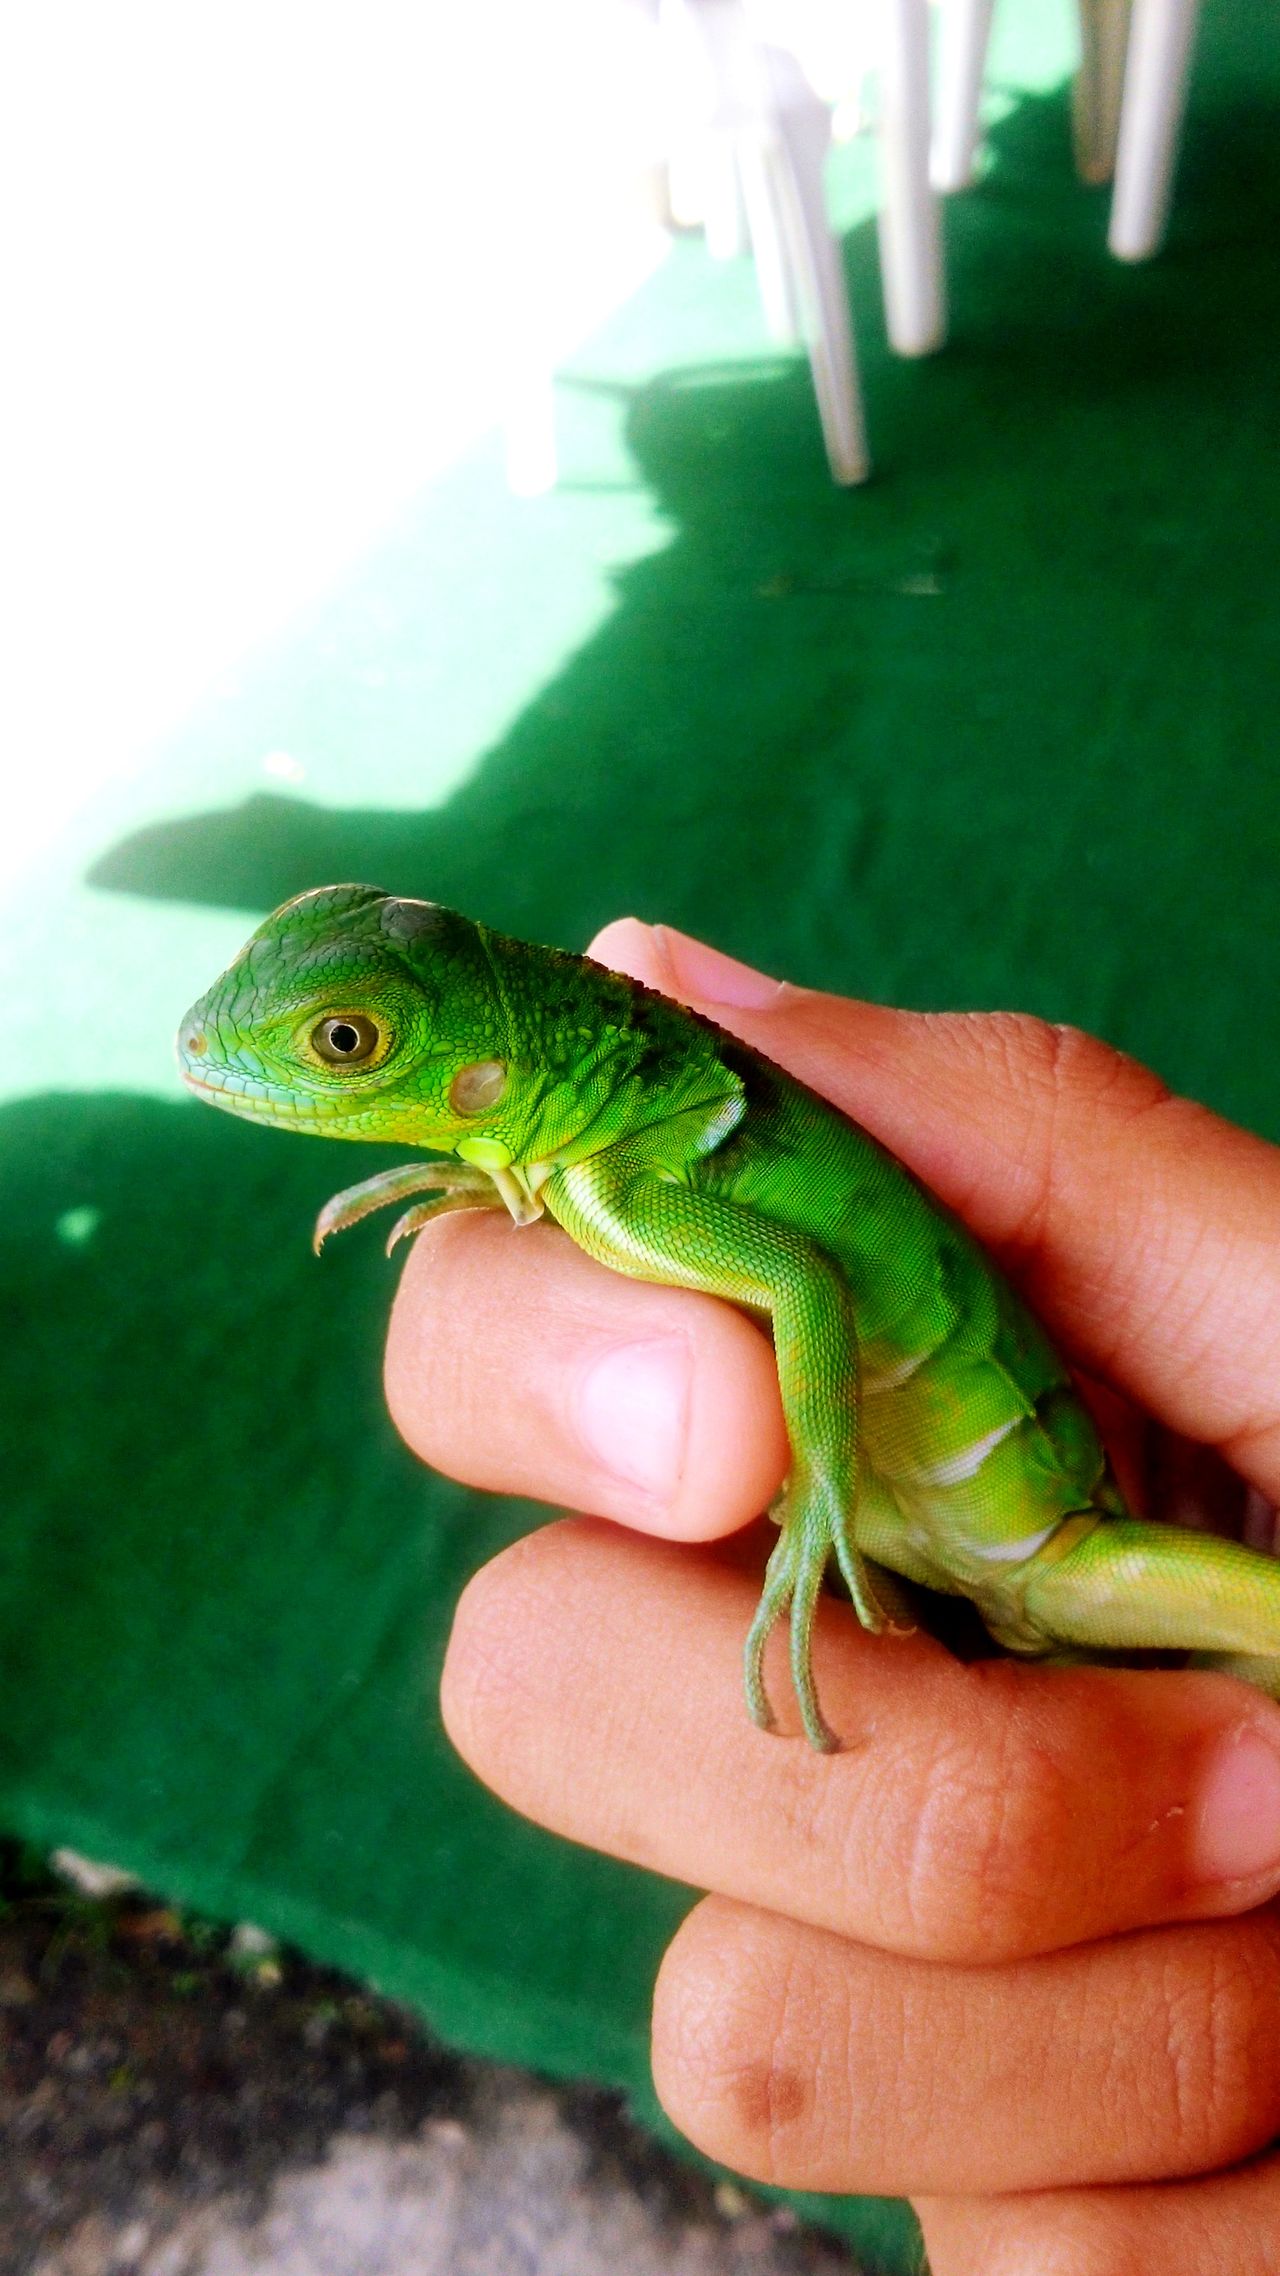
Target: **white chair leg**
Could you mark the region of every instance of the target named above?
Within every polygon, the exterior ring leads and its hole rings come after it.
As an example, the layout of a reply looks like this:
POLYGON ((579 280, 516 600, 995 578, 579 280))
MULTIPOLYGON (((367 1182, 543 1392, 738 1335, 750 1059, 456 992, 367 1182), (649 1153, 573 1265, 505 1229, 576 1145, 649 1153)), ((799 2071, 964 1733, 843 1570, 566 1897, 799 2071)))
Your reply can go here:
POLYGON ((930 176, 934 189, 943 194, 960 190, 972 183, 977 151, 982 80, 995 0, 937 0, 938 54, 935 87, 935 125, 930 160, 930 176))
POLYGON ((1073 87, 1072 120, 1075 159, 1078 176, 1087 184, 1101 184, 1111 179, 1114 172, 1130 21, 1130 0, 1077 0, 1080 35, 1080 64, 1073 87))
POLYGON ((768 131, 764 140, 765 179, 800 308, 825 446, 833 480, 847 487, 864 481, 871 470, 842 259, 826 214, 825 165, 830 136, 830 113, 803 75, 793 54, 766 46, 757 52, 770 99, 768 131))
POLYGON ((668 44, 677 107, 702 133, 731 144, 735 184, 740 185, 767 323, 773 337, 788 344, 802 336, 806 342, 829 464, 835 481, 848 485, 865 479, 869 465, 843 270, 826 215, 824 169, 830 134, 829 112, 789 51, 763 46, 753 32, 742 0, 663 0, 660 18, 668 44))
POLYGON ((532 358, 520 357, 519 368, 508 374, 505 409, 502 424, 506 478, 511 493, 519 497, 536 497, 554 489, 557 479, 557 457, 552 369, 548 363, 539 364, 532 358))
POLYGON ((882 197, 879 230, 886 323, 891 346, 901 355, 919 357, 941 345, 946 329, 938 202, 929 180, 929 42, 927 0, 882 0, 880 53, 882 197))
POLYGON ((670 138, 671 211, 680 223, 702 225, 709 254, 718 261, 736 258, 747 250, 746 222, 736 160, 732 114, 739 99, 740 58, 739 0, 661 0, 656 17, 660 56, 664 68, 670 138))
POLYGON ((789 242, 779 210, 779 195, 776 166, 771 165, 768 145, 762 137, 744 134, 736 154, 760 299, 770 339, 778 346, 793 347, 805 338, 804 314, 799 301, 798 281, 792 266, 789 242))
POLYGON ((703 227, 708 254, 715 260, 734 260, 748 250, 749 234, 744 206, 744 198, 732 135, 714 129, 708 137, 705 152, 703 227))
POLYGON ((1108 239, 1110 249, 1118 258, 1137 262, 1154 253, 1166 228, 1175 149, 1183 108, 1199 0, 1134 0, 1117 151, 1115 186, 1108 239))
POLYGON ((501 286, 507 332, 501 363, 500 421, 508 487, 515 497, 535 497, 554 489, 558 477, 554 386, 555 347, 545 300, 550 244, 554 244, 551 204, 533 193, 513 220, 509 256, 501 286))

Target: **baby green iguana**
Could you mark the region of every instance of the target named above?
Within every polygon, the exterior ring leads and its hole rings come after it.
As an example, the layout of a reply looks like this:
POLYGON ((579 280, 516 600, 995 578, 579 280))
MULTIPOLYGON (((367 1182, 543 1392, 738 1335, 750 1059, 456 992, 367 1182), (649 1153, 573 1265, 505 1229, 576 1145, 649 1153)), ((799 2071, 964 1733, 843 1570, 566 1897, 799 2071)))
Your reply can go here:
POLYGON ((832 1557, 867 1630, 901 1627, 904 1595, 892 1577, 971 1600, 994 1640, 1014 1654, 1083 1658, 1132 1648, 1187 1649, 1280 1695, 1280 1563, 1227 1540, 1134 1519, 1121 1498, 1092 1421, 1048 1339, 973 1236, 870 1135, 754 1051, 672 1001, 585 958, 508 939, 442 907, 353 884, 305 892, 271 915, 182 1024, 178 1050, 185 1081, 209 1102, 285 1130, 398 1143, 442 1157, 379 1173, 332 1198, 317 1221, 316 1244, 382 1206, 418 1197, 395 1224, 388 1247, 447 1210, 505 1208, 519 1227, 548 1213, 585 1252, 623 1275, 704 1291, 749 1309, 771 1325, 792 1460, 761 1598, 744 1647, 747 1707, 762 1729, 772 1722, 762 1674, 766 1636, 789 1604, 791 1673, 808 1739, 819 1749, 835 1744, 819 1710, 809 1659, 815 1608, 832 1557))

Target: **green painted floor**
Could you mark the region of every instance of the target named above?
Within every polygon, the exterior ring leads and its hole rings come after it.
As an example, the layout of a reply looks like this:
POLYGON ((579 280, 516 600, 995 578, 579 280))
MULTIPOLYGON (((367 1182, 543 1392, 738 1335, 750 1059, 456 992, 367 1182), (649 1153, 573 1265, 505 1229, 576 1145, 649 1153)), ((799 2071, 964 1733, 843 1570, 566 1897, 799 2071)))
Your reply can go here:
MULTIPOLYGON (((878 476, 861 494, 828 487, 805 373, 762 350, 750 280, 683 244, 561 377, 562 487, 543 501, 511 500, 489 443, 425 486, 342 580, 222 678, 138 763, 15 864, 5 912, 0 1274, 7 1359, 0 1388, 6 1479, 0 1525, 0 1828, 127 1865, 168 1896, 263 1925, 415 2003, 446 2038, 504 2058, 618 2082, 645 2104, 649 1983, 689 1893, 574 1850, 519 1823, 471 1782, 442 1740, 434 1692, 452 1605, 468 1572, 542 1513, 425 1478, 396 1442, 379 1402, 380 1347, 392 1280, 375 1237, 310 1258, 308 1224, 336 1180, 327 1152, 278 1144, 181 1099, 167 1056, 177 1017, 264 910, 309 884, 354 877, 452 902, 503 928, 576 947, 611 914, 661 916, 787 975, 918 1005, 1017 1005, 1093 1027, 1229 1115, 1280 1138, 1277 533, 1280 529, 1280 23, 1258 0, 1207 0, 1171 239, 1162 260, 1130 272, 1104 258, 1105 200, 1073 183, 1056 29, 1011 33, 989 172, 946 216, 954 333, 945 356, 912 368, 884 353, 863 154, 844 153, 838 175, 878 476)), ((897 2208, 823 2202, 821 2215, 887 2268, 906 2264, 911 2232, 897 2208)))

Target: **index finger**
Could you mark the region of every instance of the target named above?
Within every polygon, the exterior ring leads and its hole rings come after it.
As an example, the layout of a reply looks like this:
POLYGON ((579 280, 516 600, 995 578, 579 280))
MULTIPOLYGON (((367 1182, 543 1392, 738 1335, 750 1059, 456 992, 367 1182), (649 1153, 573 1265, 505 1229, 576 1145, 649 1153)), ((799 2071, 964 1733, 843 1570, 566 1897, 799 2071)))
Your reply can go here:
POLYGON ((892 1952, 981 1962, 1022 1958, 1136 1926, 1235 1913, 1257 1904, 1280 1887, 1280 1708, 1218 1675, 1027 1667, 1004 1661, 965 1666, 924 1635, 868 1638, 849 1607, 824 1599, 815 1632, 815 1670, 844 1751, 830 1756, 763 1738, 741 1711, 741 1640, 757 1590, 753 1577, 716 1557, 580 1520, 543 1528, 502 1554, 472 1579, 458 1608, 443 1675, 442 1708, 451 1740, 478 1775, 517 1810, 553 1831, 672 1877, 892 1952))
POLYGON ((599 935, 590 952, 599 960, 692 1005, 821 1092, 902 1158, 1009 1266, 1030 1302, 1073 1357, 1186 1436, 1214 1446, 1264 1493, 1280 1499, 1280 1151, 1191 1101, 1173 1096, 1155 1074, 1092 1038, 1024 1015, 919 1014, 776 984, 672 930, 623 919, 599 935))

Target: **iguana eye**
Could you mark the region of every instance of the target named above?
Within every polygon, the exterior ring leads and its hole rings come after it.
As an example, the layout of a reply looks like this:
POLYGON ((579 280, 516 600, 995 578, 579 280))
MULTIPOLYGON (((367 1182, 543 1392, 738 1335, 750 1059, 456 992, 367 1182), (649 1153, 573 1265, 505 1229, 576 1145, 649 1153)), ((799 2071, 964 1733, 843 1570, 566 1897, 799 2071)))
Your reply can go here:
POLYGON ((377 1051, 382 1038, 378 1026, 362 1013, 347 1013, 323 1018, 313 1030, 310 1039, 312 1047, 320 1058, 331 1064, 356 1064, 368 1059, 377 1051))
POLYGON ((503 1063, 492 1060, 464 1066, 455 1077, 450 1087, 449 1102, 454 1112, 462 1115, 477 1114, 498 1104, 506 1087, 507 1071, 503 1063))

